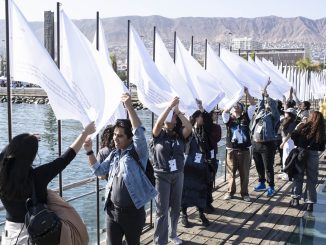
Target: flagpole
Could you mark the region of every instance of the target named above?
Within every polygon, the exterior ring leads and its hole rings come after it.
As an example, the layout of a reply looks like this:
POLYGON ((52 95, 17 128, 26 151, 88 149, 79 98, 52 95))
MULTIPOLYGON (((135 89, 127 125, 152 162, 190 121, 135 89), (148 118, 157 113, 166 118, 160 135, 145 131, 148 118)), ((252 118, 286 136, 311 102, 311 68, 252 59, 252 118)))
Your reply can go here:
MULTIPOLYGON (((153 33, 153 60, 155 64, 156 52, 156 26, 154 26, 153 33)), ((150 226, 152 229, 153 225, 153 202, 151 199, 150 204, 150 226)), ((154 114, 152 111, 151 115, 152 121, 152 130, 154 126, 154 114)))
POLYGON ((6 0, 5 3, 6 7, 5 5, 6 25, 6 64, 7 88, 7 101, 8 121, 8 141, 10 142, 12 139, 12 109, 11 102, 12 104, 11 97, 11 83, 10 64, 10 48, 9 41, 10 43, 10 38, 9 31, 10 33, 9 26, 9 0, 6 0))
MULTIPOLYGON (((61 3, 59 2, 57 2, 57 66, 60 70, 60 7, 61 3)), ((58 129, 58 154, 60 157, 62 150, 62 139, 61 124, 61 120, 59 120, 57 121, 58 129)), ((59 193, 62 198, 63 193, 62 174, 62 172, 61 171, 59 174, 59 193)))
MULTIPOLYGON (((99 178, 96 178, 96 205, 97 207, 96 212, 96 216, 97 234, 97 244, 100 245, 100 211, 99 213, 100 208, 100 204, 99 187, 99 178)), ((97 11, 96 14, 96 49, 99 50, 99 11, 97 11)), ((97 134, 96 137, 96 153, 100 152, 99 151, 99 134, 97 134)))
POLYGON ((129 72, 130 66, 130 61, 129 63, 130 55, 130 25, 131 21, 129 20, 128 19, 127 38, 127 87, 130 91, 129 85, 129 81, 130 71, 129 72))
POLYGON ((191 48, 190 46, 191 50, 191 56, 193 56, 193 46, 194 36, 191 36, 191 48))
POLYGON ((208 42, 206 38, 205 40, 205 56, 204 65, 205 71, 207 68, 207 50, 208 42))
POLYGON ((175 64, 176 61, 176 30, 174 33, 174 53, 173 60, 175 64))

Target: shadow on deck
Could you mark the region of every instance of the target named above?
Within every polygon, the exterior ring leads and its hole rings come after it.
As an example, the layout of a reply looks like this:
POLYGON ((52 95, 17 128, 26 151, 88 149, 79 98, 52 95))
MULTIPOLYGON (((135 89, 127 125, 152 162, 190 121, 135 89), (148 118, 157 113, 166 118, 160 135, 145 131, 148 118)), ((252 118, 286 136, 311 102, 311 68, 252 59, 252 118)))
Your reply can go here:
MULTIPOLYGON (((185 242, 182 244, 268 244, 286 244, 305 214, 302 204, 299 209, 290 207, 289 204, 291 198, 289 194, 291 190, 291 182, 279 179, 277 173, 279 170, 279 166, 275 167, 275 188, 276 194, 272 197, 267 197, 266 193, 253 191, 254 186, 257 184, 257 173, 253 162, 250 172, 249 189, 251 198, 251 202, 246 202, 242 200, 240 194, 237 194, 234 199, 226 201, 223 198, 227 190, 227 185, 222 178, 218 179, 217 186, 213 194, 214 200, 213 204, 216 212, 206 215, 211 224, 206 228, 200 225, 198 218, 198 213, 195 208, 188 209, 189 216, 189 220, 191 224, 191 228, 185 228, 178 224, 178 235, 185 242)), ((325 180, 326 172, 326 162, 324 158, 326 151, 320 156, 319 178, 318 185, 320 190, 325 180)), ((153 229, 147 229, 141 237, 141 244, 153 244, 153 229)), ((237 178, 237 190, 239 193, 239 178, 237 178)), ((276 158, 276 162, 280 161, 276 158)))

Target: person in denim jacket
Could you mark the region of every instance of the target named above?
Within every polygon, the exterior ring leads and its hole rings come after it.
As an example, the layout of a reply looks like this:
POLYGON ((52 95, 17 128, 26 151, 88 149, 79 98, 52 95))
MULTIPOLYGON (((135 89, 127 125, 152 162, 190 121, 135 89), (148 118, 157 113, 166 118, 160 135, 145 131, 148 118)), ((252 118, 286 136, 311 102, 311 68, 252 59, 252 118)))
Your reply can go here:
POLYGON ((275 142, 277 138, 276 126, 280 118, 280 116, 277 107, 277 102, 269 97, 267 92, 267 88, 271 81, 269 80, 266 86, 263 91, 262 99, 258 101, 258 109, 254 118, 251 123, 252 140, 253 152, 253 157, 259 177, 259 181, 258 185, 253 189, 256 191, 266 191, 265 178, 265 173, 266 173, 269 186, 267 189, 267 196, 273 196, 275 192, 274 187, 274 160, 276 147, 275 142))
POLYGON ((157 192, 145 174, 144 169, 146 168, 148 157, 148 151, 146 139, 144 133, 145 129, 141 126, 141 122, 134 109, 131 102, 131 98, 129 94, 123 94, 122 101, 128 111, 130 119, 118 119, 114 126, 114 134, 113 138, 116 150, 112 151, 108 157, 102 163, 98 162, 92 150, 92 142, 90 138, 85 141, 84 147, 89 157, 89 164, 96 176, 102 176, 108 174, 108 180, 107 187, 108 195, 105 206, 107 213, 107 244, 113 245, 122 243, 123 236, 125 236, 128 244, 139 244, 142 230, 145 223, 145 211, 144 206, 157 195, 157 192), (142 165, 142 168, 132 156, 130 151, 134 148, 137 153, 142 165))

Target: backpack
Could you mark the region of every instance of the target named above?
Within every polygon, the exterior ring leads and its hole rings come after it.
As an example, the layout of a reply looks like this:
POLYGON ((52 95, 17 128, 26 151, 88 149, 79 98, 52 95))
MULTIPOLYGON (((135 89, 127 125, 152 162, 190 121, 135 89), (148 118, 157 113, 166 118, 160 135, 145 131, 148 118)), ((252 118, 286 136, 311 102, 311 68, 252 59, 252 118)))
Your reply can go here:
POLYGON ((32 189, 32 198, 28 198, 26 201, 26 206, 27 212, 25 216, 25 223, 27 231, 29 235, 29 238, 32 243, 37 245, 50 244, 56 245, 60 243, 61 229, 62 224, 58 216, 51 210, 47 209, 46 205, 37 201, 34 182, 33 180, 32 189))
POLYGON ((137 162, 140 167, 144 172, 146 176, 149 180, 153 186, 155 186, 155 182, 154 169, 150 160, 148 158, 147 163, 145 171, 140 160, 138 154, 133 146, 132 148, 129 152, 132 158, 137 162))

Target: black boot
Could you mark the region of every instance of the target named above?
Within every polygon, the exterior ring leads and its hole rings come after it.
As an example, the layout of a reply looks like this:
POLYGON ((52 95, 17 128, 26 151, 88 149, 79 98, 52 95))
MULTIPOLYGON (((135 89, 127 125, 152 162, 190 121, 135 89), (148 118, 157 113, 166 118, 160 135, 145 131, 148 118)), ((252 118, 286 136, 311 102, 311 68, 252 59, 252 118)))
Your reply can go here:
POLYGON ((202 225, 206 227, 210 225, 208 224, 210 224, 208 219, 206 217, 203 212, 200 212, 199 217, 201 221, 202 225))
POLYGON ((297 198, 292 198, 291 203, 290 201, 290 206, 298 208, 296 207, 299 207, 299 199, 297 198))
POLYGON ((208 204, 205 210, 207 213, 214 213, 215 209, 212 205, 213 204, 208 204))
POLYGON ((187 228, 191 227, 190 226, 187 215, 181 214, 181 223, 183 227, 187 228))
POLYGON ((313 212, 313 203, 307 203, 306 211, 311 212, 313 212))

